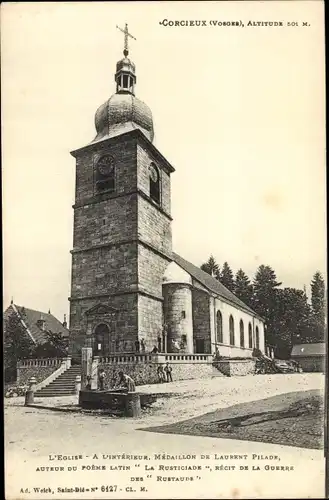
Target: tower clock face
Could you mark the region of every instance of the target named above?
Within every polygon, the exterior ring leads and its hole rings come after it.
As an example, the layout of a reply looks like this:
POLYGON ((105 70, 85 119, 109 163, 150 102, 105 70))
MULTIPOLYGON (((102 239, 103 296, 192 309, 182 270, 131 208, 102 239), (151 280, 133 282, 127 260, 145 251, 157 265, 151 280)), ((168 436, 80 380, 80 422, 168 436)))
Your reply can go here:
POLYGON ((158 172, 156 168, 152 163, 149 168, 150 172, 150 176, 153 182, 157 182, 158 180, 158 172))
POLYGON ((97 168, 100 174, 104 176, 108 176, 112 174, 114 169, 115 164, 114 159, 113 157, 109 155, 105 155, 98 160, 97 164, 97 168))

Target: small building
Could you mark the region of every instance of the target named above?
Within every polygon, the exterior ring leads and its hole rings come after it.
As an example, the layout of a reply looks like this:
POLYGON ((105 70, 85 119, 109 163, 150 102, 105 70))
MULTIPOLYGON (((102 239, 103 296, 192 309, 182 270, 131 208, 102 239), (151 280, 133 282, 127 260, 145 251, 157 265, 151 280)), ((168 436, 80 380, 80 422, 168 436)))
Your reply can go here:
POLYGON ((50 311, 46 313, 16 305, 12 301, 8 308, 4 311, 3 318, 4 358, 4 372, 6 382, 11 382, 19 378, 19 372, 17 368, 17 362, 24 359, 37 358, 43 360, 46 358, 61 358, 66 355, 69 332, 67 325, 65 316, 62 324, 50 311))
POLYGON ((52 315, 50 311, 46 313, 17 305, 12 302, 11 303, 4 313, 4 327, 5 329, 6 321, 10 315, 16 315, 20 320, 22 331, 26 332, 26 335, 30 338, 34 345, 41 345, 47 342, 48 338, 47 333, 61 334, 65 338, 69 338, 69 331, 67 327, 65 314, 63 323, 59 321, 56 317, 52 315))
POLYGON ((291 354, 291 359, 298 362, 303 370, 303 371, 308 372, 324 372, 325 366, 326 347, 325 343, 306 343, 304 344, 300 344, 293 346, 291 354))

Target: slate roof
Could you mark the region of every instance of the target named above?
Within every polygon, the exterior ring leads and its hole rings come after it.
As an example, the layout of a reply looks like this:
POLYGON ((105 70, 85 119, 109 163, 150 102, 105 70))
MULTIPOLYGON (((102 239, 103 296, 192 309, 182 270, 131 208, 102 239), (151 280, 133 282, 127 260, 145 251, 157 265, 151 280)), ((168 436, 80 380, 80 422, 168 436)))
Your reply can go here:
POLYGON ((55 317, 50 313, 46 313, 21 306, 15 304, 11 304, 11 308, 20 315, 24 323, 27 328, 30 335, 36 344, 42 344, 46 342, 47 338, 45 334, 47 331, 51 331, 53 333, 61 333, 65 337, 69 337, 69 330, 63 326, 61 322, 55 317), (44 330, 41 329, 37 322, 42 318, 45 322, 44 326, 44 330))
POLYGON ((236 296, 216 279, 193 264, 183 258, 177 254, 173 252, 173 260, 182 268, 189 274, 198 282, 210 291, 214 293, 225 300, 238 308, 243 310, 254 316, 260 317, 260 316, 236 296))
POLYGON ((324 356, 326 353, 326 347, 325 343, 311 343, 307 344, 304 344, 294 345, 291 353, 291 357, 296 356, 296 357, 313 356, 324 356))

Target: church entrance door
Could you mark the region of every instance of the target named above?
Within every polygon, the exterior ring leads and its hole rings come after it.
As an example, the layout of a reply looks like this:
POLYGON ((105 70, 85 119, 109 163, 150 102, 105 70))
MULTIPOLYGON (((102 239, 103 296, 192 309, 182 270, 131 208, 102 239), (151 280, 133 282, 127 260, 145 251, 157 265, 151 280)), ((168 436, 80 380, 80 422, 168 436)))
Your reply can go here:
POLYGON ((108 354, 109 352, 109 342, 110 332, 108 326, 105 324, 99 324, 96 328, 94 334, 94 345, 93 352, 94 356, 104 356, 108 354))

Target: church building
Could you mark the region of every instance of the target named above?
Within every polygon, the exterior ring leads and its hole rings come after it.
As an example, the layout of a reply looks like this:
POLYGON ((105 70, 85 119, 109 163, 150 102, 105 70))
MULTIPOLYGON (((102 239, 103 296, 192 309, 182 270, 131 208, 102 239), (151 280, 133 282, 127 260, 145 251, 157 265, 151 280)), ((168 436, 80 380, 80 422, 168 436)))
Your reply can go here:
POLYGON ((221 355, 233 357, 250 357, 255 346, 264 352, 264 321, 217 280, 175 253, 172 248, 171 178, 176 170, 153 143, 154 133, 151 109, 136 96, 136 67, 128 56, 128 31, 126 25, 124 57, 117 62, 114 78, 116 87, 115 93, 97 109, 95 116, 96 136, 91 143, 72 152, 76 162, 76 179, 72 259, 72 275, 70 305, 70 351, 73 357, 80 357, 81 347, 92 346, 94 355, 103 356, 120 353, 151 352, 155 347, 158 352, 177 353, 213 353, 217 346, 221 355))

